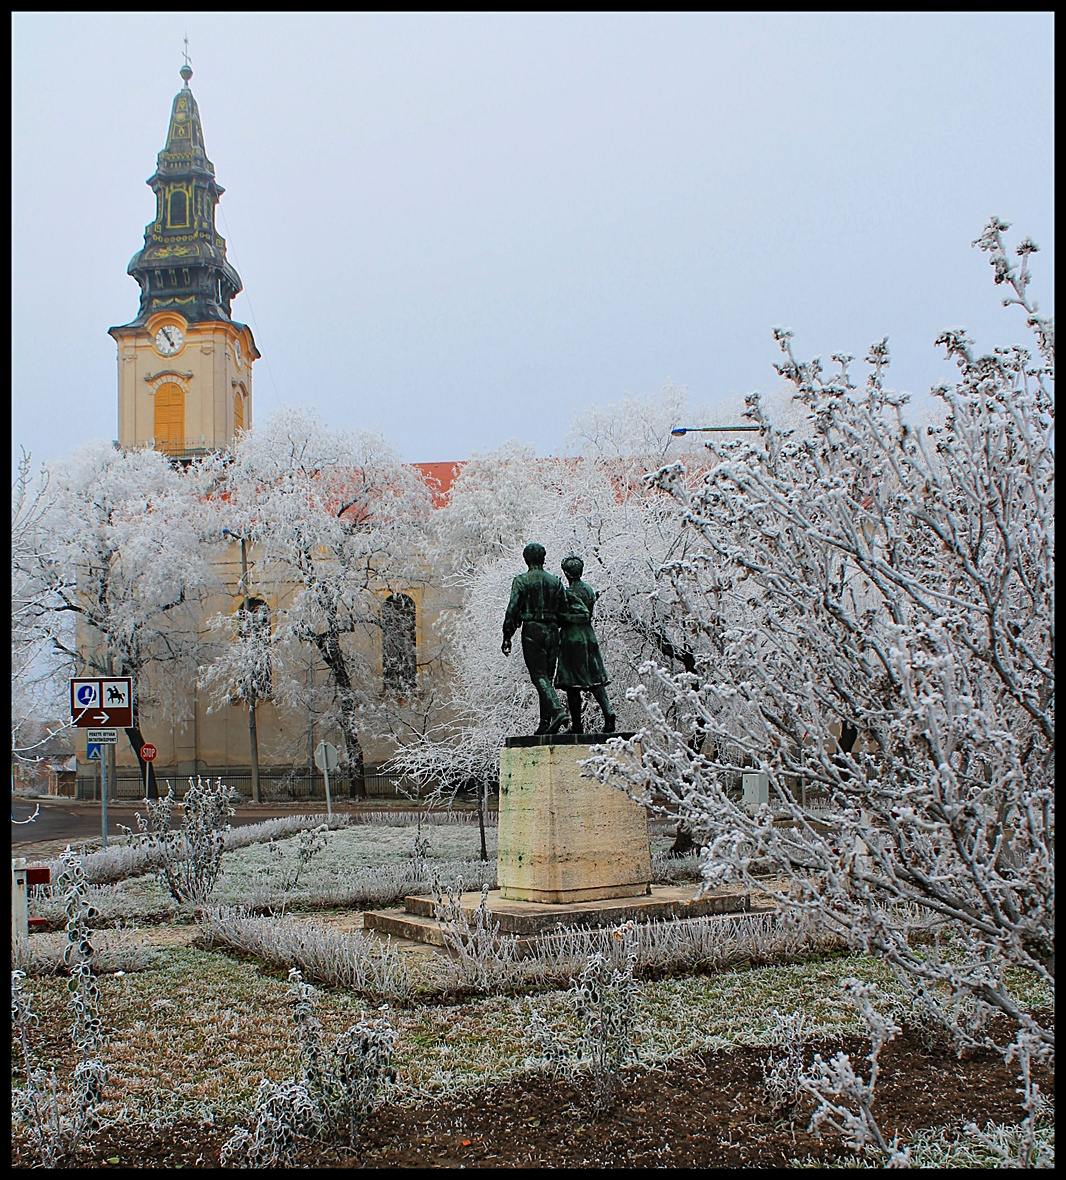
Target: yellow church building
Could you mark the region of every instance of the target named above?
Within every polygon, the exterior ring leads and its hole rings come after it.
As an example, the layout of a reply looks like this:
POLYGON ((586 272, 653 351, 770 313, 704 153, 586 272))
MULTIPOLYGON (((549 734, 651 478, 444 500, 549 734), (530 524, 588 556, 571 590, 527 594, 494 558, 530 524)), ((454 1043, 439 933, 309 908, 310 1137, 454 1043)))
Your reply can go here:
MULTIPOLYGON (((107 330, 117 344, 118 445, 122 450, 152 446, 180 463, 227 448, 239 433, 253 426, 253 365, 260 355, 250 328, 231 317, 231 302, 243 287, 239 276, 226 257, 226 244, 215 224, 216 205, 224 191, 206 154, 199 108, 188 84, 193 72, 187 63, 179 70, 184 84, 173 100, 165 145, 147 182, 156 197, 155 215, 144 231, 144 245, 129 262, 128 272, 140 286, 140 307, 133 321, 107 330)), ((251 795, 251 748, 246 705, 214 707, 190 684, 185 719, 174 724, 143 709, 139 721, 145 741, 156 747, 155 771, 163 794, 169 779, 180 796, 190 775, 220 776, 247 797, 251 795)), ((323 796, 322 776, 313 766, 313 749, 322 738, 338 743, 337 733, 317 733, 313 717, 284 710, 267 698, 256 705, 261 798, 281 800, 323 796)), ((421 654, 432 644, 431 623, 446 603, 425 600, 426 590, 381 588, 388 616, 405 629, 404 644, 421 654)), ((217 562, 225 592, 201 604, 198 626, 206 632, 206 620, 220 612, 235 612, 243 603, 240 544, 235 540, 220 551, 217 562)), ((109 795, 139 799, 144 793, 142 769, 121 732, 114 753, 109 795)), ((380 769, 393 750, 388 742, 364 742, 364 786, 368 795, 395 793, 396 783, 380 769)), ((77 795, 86 799, 100 794, 99 761, 89 759, 84 730, 77 730, 77 795)), ((273 612, 283 605, 290 588, 257 585, 254 553, 249 553, 249 593, 273 612)), ((457 469, 455 464, 420 464, 421 471, 439 498, 446 494, 457 469)), ((362 654, 378 661, 386 678, 390 671, 380 652, 362 654)), ((434 676, 434 660, 417 674, 434 676)), ((316 677, 314 661, 308 660, 309 683, 316 677)), ((79 636, 79 650, 87 651, 85 636, 79 636)))

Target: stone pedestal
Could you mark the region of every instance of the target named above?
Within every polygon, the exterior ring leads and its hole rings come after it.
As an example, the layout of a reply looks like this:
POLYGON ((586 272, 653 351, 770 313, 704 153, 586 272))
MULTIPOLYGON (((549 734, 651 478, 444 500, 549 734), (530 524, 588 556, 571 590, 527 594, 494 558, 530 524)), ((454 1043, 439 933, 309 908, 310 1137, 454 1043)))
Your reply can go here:
POLYGON ((498 882, 502 900, 563 904, 649 895, 651 879, 651 863, 646 810, 621 791, 581 776, 578 761, 590 757, 593 735, 560 735, 535 739, 511 739, 501 753, 498 855, 498 882))

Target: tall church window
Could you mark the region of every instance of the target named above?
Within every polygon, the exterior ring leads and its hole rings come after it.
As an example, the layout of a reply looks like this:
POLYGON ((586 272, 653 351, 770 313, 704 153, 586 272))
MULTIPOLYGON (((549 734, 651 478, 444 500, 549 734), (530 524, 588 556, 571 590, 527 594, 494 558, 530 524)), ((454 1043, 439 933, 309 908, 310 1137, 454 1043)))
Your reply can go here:
POLYGON ((235 432, 240 432, 245 429, 244 412, 244 398, 242 389, 238 388, 235 394, 234 404, 235 432))
POLYGON ((416 608, 412 597, 401 593, 392 593, 384 600, 381 607, 380 620, 382 635, 382 658, 383 690, 388 696, 407 696, 414 690, 416 679, 416 608))
POLYGON ((168 226, 180 228, 188 226, 188 199, 184 190, 176 189, 171 191, 169 199, 168 226))
POLYGON ((183 454, 185 442, 184 419, 184 392, 177 384, 164 384, 156 391, 154 401, 154 427, 155 449, 171 454, 183 454))

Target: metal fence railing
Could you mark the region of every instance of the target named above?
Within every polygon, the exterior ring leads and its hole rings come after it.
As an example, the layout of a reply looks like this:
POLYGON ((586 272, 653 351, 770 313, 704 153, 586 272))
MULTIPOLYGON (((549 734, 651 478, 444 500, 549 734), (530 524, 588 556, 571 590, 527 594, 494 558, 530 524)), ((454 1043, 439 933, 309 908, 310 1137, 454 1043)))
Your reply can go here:
MULTIPOLYGON (((325 785, 323 775, 317 771, 309 773, 307 767, 300 769, 268 769, 259 771, 260 801, 277 803, 317 800, 325 803, 325 785)), ((109 798, 117 800, 142 800, 145 794, 144 778, 134 769, 119 768, 115 774, 115 782, 109 782, 109 798)), ((364 785, 368 798, 394 799, 407 797, 401 788, 404 784, 397 776, 374 771, 364 775, 364 785)), ((200 776, 213 780, 220 779, 244 798, 250 799, 252 794, 251 769, 212 769, 199 771, 200 776)), ((166 795, 168 782, 178 800, 183 798, 188 788, 189 776, 161 766, 156 773, 160 793, 166 795)), ((94 800, 100 797, 100 775, 80 773, 77 779, 76 796, 79 800, 94 800)), ((330 778, 331 798, 338 800, 349 798, 348 782, 343 774, 336 772, 330 778)))

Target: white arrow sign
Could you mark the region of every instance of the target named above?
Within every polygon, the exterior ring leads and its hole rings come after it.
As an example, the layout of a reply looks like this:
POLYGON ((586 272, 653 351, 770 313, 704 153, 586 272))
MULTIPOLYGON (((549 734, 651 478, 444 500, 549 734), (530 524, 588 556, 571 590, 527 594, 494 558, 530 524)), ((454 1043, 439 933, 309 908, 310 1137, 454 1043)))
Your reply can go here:
POLYGON ((89 725, 102 726, 106 725, 111 715, 104 711, 94 711, 90 709, 84 709, 74 717, 74 721, 75 725, 79 725, 88 716, 89 725))

